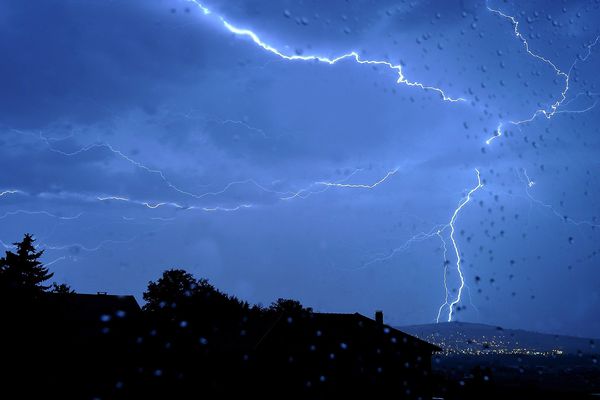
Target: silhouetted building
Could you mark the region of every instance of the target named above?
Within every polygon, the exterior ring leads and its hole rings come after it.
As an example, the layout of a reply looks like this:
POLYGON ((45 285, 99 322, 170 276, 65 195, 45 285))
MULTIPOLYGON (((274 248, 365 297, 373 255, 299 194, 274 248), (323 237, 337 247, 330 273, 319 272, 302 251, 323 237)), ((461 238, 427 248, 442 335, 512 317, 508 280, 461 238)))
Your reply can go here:
POLYGON ((296 319, 292 316, 283 316, 272 325, 256 347, 262 380, 257 384, 276 392, 296 395, 307 398, 330 398, 346 394, 355 398, 358 394, 370 398, 374 395, 387 395, 399 398, 431 398, 431 354, 442 349, 384 324, 382 312, 377 312, 375 321, 358 313, 350 314, 338 314, 316 313, 296 319))
POLYGON ((3 393, 18 393, 21 398, 131 399, 208 397, 233 395, 258 396, 264 398, 329 398, 347 395, 352 397, 391 394, 398 398, 431 398, 431 355, 439 348, 384 324, 381 311, 374 320, 359 314, 335 314, 313 313, 301 307, 284 307, 271 311, 232 306, 228 303, 215 302, 214 308, 182 309, 174 303, 159 313, 142 312, 133 296, 46 293, 34 301, 2 301, 2 316, 6 327, 2 333, 3 377, 9 383, 2 386, 3 393))
POLYGON ((57 294, 47 293, 35 302, 3 301, 2 314, 7 327, 2 334, 2 351, 7 385, 3 385, 2 390, 17 390, 21 398, 32 396, 42 396, 46 398, 93 398, 102 393, 108 393, 119 383, 119 377, 130 372, 134 358, 133 344, 140 319, 141 310, 133 296, 125 296, 77 294, 57 294))

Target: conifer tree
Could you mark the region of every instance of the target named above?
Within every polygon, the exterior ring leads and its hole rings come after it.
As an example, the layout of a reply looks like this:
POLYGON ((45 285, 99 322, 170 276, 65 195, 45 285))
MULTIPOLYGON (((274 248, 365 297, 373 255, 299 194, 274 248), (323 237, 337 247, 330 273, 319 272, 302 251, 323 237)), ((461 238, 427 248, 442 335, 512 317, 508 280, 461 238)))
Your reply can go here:
POLYGON ((16 248, 15 252, 7 251, 4 257, 0 258, 0 289, 5 294, 12 293, 16 293, 36 295, 47 291, 50 287, 43 284, 53 276, 40 260, 40 258, 43 254, 43 250, 37 251, 35 244, 35 240, 31 234, 25 234, 23 240, 14 244, 16 248))

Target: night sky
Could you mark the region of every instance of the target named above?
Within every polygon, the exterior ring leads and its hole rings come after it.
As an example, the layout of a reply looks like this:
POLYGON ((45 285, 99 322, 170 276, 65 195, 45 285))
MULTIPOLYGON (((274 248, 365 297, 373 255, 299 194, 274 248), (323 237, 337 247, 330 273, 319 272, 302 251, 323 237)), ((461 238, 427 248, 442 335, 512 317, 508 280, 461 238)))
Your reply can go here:
MULTIPOLYGON (((38 1, 4 0, 0 6, 0 238, 7 249, 27 231, 35 234, 57 282, 68 282, 77 292, 141 293, 164 269, 178 267, 208 279, 220 289, 254 303, 268 304, 279 297, 294 298, 318 311, 371 313, 383 308, 387 324, 402 325, 434 322, 445 299, 445 269, 449 303, 457 298, 460 282, 453 240, 459 250, 465 285, 452 319, 550 332, 600 337, 600 105, 600 1, 503 2, 477 1, 206 0, 207 16, 198 3, 182 0, 56 0, 38 1), (390 64, 361 64, 351 57, 334 63, 286 59, 258 45, 247 35, 232 33, 219 18, 238 28, 250 30, 283 55, 337 57, 355 50, 360 60, 384 61, 390 64), (400 66, 406 79, 444 92, 398 82, 398 70, 389 66, 400 66)), ((448 307, 442 308, 440 321, 448 320, 448 307)))

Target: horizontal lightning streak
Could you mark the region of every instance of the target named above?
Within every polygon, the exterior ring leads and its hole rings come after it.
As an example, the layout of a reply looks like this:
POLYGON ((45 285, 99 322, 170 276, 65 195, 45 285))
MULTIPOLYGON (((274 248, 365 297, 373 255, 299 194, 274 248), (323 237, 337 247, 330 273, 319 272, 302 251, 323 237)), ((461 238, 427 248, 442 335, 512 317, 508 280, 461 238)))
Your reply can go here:
POLYGON ((141 205, 147 208, 152 209, 157 209, 164 206, 174 207, 179 209, 183 209, 188 208, 174 202, 163 202, 151 203, 147 201, 142 201, 132 200, 126 197, 116 196, 106 196, 104 197, 95 197, 100 201, 119 201, 141 205))
POLYGON ((7 212, 0 216, 0 220, 7 218, 7 217, 21 214, 32 215, 44 215, 49 217, 58 219, 63 220, 74 220, 79 218, 84 214, 81 212, 72 216, 60 216, 49 212, 44 210, 40 211, 19 210, 7 212))
MULTIPOLYGON (((150 173, 157 174, 167 185, 179 193, 188 195, 196 199, 202 199, 208 197, 214 197, 224 194, 235 186, 249 184, 264 192, 278 196, 280 200, 289 200, 297 197, 306 198, 313 194, 325 191, 331 186, 363 188, 369 189, 379 185, 397 172, 397 168, 387 173, 385 177, 373 184, 361 184, 345 185, 341 184, 363 169, 357 169, 344 179, 336 182, 327 182, 323 181, 315 182, 310 186, 324 186, 323 190, 311 191, 307 189, 302 189, 296 192, 272 190, 252 179, 239 180, 228 183, 220 190, 201 193, 192 193, 179 188, 172 184, 161 170, 151 168, 129 157, 108 143, 94 143, 70 152, 63 151, 54 147, 49 138, 40 133, 34 136, 45 142, 49 150, 67 157, 75 156, 96 148, 106 148, 114 154, 141 169, 150 173)), ((200 210, 208 212, 223 211, 236 211, 253 207, 252 204, 245 203, 234 206, 202 206, 198 205, 186 206, 176 202, 166 201, 152 202, 132 199, 127 196, 112 195, 92 196, 81 194, 59 193, 61 194, 40 194, 40 196, 63 198, 67 197, 87 201, 95 200, 103 202, 112 201, 118 201, 143 206, 149 209, 157 209, 163 207, 171 207, 183 210, 200 210)), ((12 129, 15 133, 31 135, 31 133, 12 129)), ((50 212, 39 212, 50 215, 50 212)), ((5 191, 9 194, 14 191, 5 191)))
POLYGON ((126 244, 132 242, 140 236, 138 235, 126 240, 103 240, 97 245, 93 247, 88 247, 83 245, 79 243, 75 243, 64 245, 58 245, 40 244, 40 248, 48 250, 66 250, 74 248, 77 248, 87 252, 95 252, 101 249, 108 244, 126 244))
MULTIPOLYGON (((309 197, 313 194, 322 193, 328 190, 332 186, 322 185, 324 187, 317 191, 312 191, 309 189, 317 183, 311 183, 308 187, 299 190, 295 192, 289 192, 284 194, 284 197, 279 198, 282 200, 291 200, 297 197, 302 198, 300 199, 305 199, 309 197)), ((336 183, 341 183, 346 181, 353 177, 357 173, 362 171, 362 169, 356 169, 346 177, 342 179, 337 181, 336 183)))
POLYGON ((239 120, 235 120, 227 119, 228 120, 216 121, 217 122, 224 125, 227 124, 240 125, 251 131, 253 131, 259 133, 263 138, 267 139, 269 137, 268 136, 264 130, 252 126, 243 121, 239 120))
POLYGON ((334 182, 324 181, 318 181, 311 184, 307 187, 295 192, 288 192, 285 196, 280 198, 282 200, 290 200, 297 197, 305 199, 316 193, 322 193, 331 188, 349 188, 372 189, 387 181, 390 177, 398 172, 399 168, 396 168, 386 173, 384 177, 372 184, 348 184, 344 183, 353 177, 357 173, 363 171, 363 169, 356 169, 346 177, 340 180, 334 182), (312 191, 309 189, 314 186, 321 186, 321 190, 312 191))
POLYGON ((397 173, 398 169, 399 168, 395 168, 387 173, 383 178, 372 184, 348 184, 332 182, 326 182, 322 181, 314 183, 317 185, 320 185, 332 187, 349 188, 357 188, 372 189, 381 184, 385 182, 388 178, 397 173))
POLYGON ((11 189, 9 190, 5 190, 0 192, 0 197, 2 197, 14 194, 22 194, 23 192, 19 190, 15 190, 11 189))
POLYGON ((245 209, 250 208, 253 206, 250 204, 241 204, 241 205, 234 207, 229 208, 225 207, 218 206, 216 207, 202 207, 202 210, 207 212, 222 211, 226 212, 237 211, 241 209, 245 209))
POLYGON ((46 267, 52 266, 53 265, 59 262, 67 259, 69 257, 65 256, 61 256, 49 262, 47 262, 43 265, 46 267))
MULTIPOLYGON (((40 133, 39 135, 33 135, 45 142, 49 150, 67 157, 75 156, 98 148, 104 148, 131 164, 149 173, 158 175, 163 182, 170 188, 178 193, 197 199, 201 199, 211 196, 217 196, 223 194, 233 187, 239 185, 250 184, 265 192, 284 196, 285 192, 278 192, 267 188, 257 182, 253 179, 248 179, 230 182, 224 186, 222 190, 202 193, 195 193, 182 189, 171 182, 166 176, 163 171, 149 167, 138 161, 133 159, 114 147, 108 143, 93 143, 71 152, 66 152, 56 148, 53 145, 47 137, 40 133)), ((176 203, 170 202, 153 204, 149 202, 137 202, 139 204, 144 205, 149 208, 156 208, 165 205, 170 205, 179 208, 186 208, 176 203)), ((108 200, 113 200, 129 202, 136 202, 123 196, 106 196, 104 197, 97 197, 97 200, 103 201, 108 200)), ((28 132, 13 129, 13 132, 20 134, 32 135, 28 132)))
POLYGON ((153 230, 149 232, 141 233, 133 236, 128 239, 119 240, 111 239, 107 239, 100 242, 95 246, 91 247, 86 246, 80 243, 74 243, 62 245, 53 245, 46 243, 41 243, 38 248, 42 249, 56 251, 70 250, 76 248, 86 252, 96 252, 104 247, 109 244, 128 244, 133 242, 139 238, 143 236, 156 234, 167 226, 169 224, 163 224, 159 229, 153 230))

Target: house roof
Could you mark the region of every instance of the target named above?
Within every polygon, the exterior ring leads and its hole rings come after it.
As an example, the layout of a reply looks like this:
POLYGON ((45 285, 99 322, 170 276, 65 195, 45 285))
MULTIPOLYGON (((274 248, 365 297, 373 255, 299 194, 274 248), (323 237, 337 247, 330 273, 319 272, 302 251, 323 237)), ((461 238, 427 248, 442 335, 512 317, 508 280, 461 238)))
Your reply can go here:
MULTIPOLYGON (((334 327, 338 327, 342 329, 349 326, 358 325, 363 325, 368 327, 375 328, 378 326, 378 322, 357 312, 349 314, 339 313, 314 313, 313 316, 320 324, 330 324, 334 327)), ((440 347, 411 335, 383 323, 384 332, 394 335, 428 349, 433 352, 442 351, 440 347)))
MULTIPOLYGON (((378 329, 380 326, 378 322, 359 313, 344 314, 342 313, 312 313, 305 322, 317 330, 321 334, 328 337, 333 337, 341 339, 364 338, 381 332, 398 342, 409 344, 424 351, 431 352, 441 351, 442 349, 435 345, 408 334, 385 324, 381 325, 381 330, 378 329)), ((285 319, 278 319, 274 325, 270 327, 261 340, 267 342, 274 339, 273 336, 281 335, 282 329, 286 323, 285 319)), ((304 335, 309 335, 315 332, 308 333, 305 330, 304 335)), ((287 323, 293 325, 293 321, 287 321, 287 323)))
POLYGON ((139 314, 141 310, 134 296, 128 295, 124 296, 100 294, 49 294, 48 299, 48 305, 52 308, 62 313, 62 315, 70 319, 81 321, 97 321, 102 318, 120 318, 133 316, 139 314))

